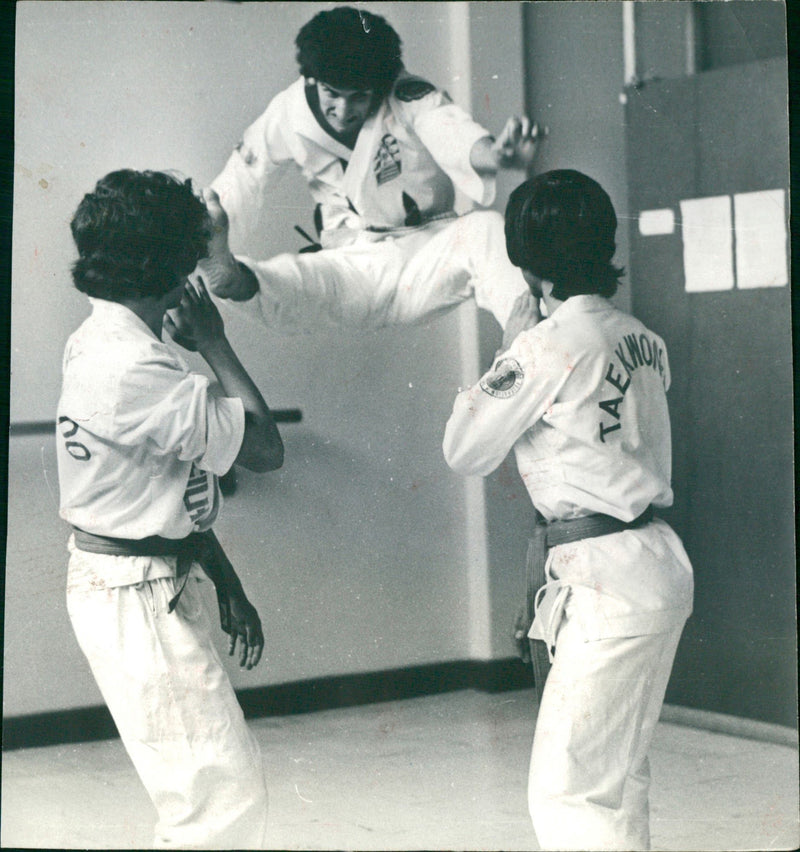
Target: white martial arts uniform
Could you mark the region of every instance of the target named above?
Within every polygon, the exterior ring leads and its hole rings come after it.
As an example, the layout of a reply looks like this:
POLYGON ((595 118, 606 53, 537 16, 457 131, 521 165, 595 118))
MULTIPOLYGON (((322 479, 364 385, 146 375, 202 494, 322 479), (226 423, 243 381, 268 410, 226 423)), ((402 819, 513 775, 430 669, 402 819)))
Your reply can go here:
MULTIPOLYGON (((555 653, 537 719, 529 779, 529 805, 538 840, 543 849, 604 850, 649 849, 647 750, 658 718, 681 630, 692 609, 693 581, 691 566, 679 538, 663 520, 656 520, 645 526, 553 547, 547 561, 548 582, 542 592, 530 636, 544 640, 555 653)), ((445 432, 444 451, 448 464, 460 473, 486 475, 497 467, 513 446, 520 472, 536 509, 549 521, 602 513, 630 522, 650 506, 671 506, 671 445, 666 393, 671 378, 664 341, 602 297, 582 294, 568 299, 536 327, 520 334, 477 385, 459 394, 445 432)))
MULTIPOLYGON (((173 613, 166 610, 176 591, 176 557, 106 555, 81 551, 71 539, 66 602, 73 627, 127 750, 157 810, 156 848, 261 848, 266 822, 267 796, 259 752, 212 641, 212 630, 218 628, 206 609, 199 566, 193 566, 173 613)), ((244 408, 240 399, 213 397, 206 376, 191 372, 171 347, 158 339, 140 318, 121 304, 91 298, 92 314, 68 340, 64 356, 62 392, 58 407, 57 445, 62 517, 71 524, 93 534, 117 538, 141 539, 154 535, 177 540, 210 528, 222 504, 217 478, 232 466, 244 435, 244 408)))
POLYGON ((404 73, 360 130, 353 150, 324 131, 308 104, 303 77, 274 98, 266 110, 245 132, 242 141, 212 185, 229 217, 231 242, 241 246, 261 225, 272 179, 280 168, 293 164, 301 170, 322 216, 321 252, 280 255, 267 261, 238 257, 256 273, 260 293, 246 304, 267 324, 292 328, 334 324, 378 326, 418 322, 452 308, 472 296, 504 325, 515 299, 527 289, 521 274, 506 256, 503 217, 495 211, 474 209, 458 218, 453 210, 467 199, 470 206, 492 204, 495 192, 494 178, 480 177, 470 165, 470 150, 476 141, 490 134, 432 84, 404 73))

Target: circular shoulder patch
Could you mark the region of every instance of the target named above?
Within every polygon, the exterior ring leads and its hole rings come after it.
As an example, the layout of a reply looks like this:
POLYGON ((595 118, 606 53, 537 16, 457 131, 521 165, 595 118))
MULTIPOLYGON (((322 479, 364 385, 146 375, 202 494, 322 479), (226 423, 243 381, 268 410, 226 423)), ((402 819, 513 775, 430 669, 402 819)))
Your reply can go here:
POLYGON ((521 387, 524 377, 524 372, 519 362, 512 358, 504 358, 499 361, 492 372, 479 382, 481 389, 491 396, 498 398, 507 398, 513 396, 521 387))
POLYGON ((408 78, 398 82, 394 91, 395 96, 401 101, 408 102, 420 99, 431 92, 435 90, 435 86, 429 82, 421 78, 408 78))

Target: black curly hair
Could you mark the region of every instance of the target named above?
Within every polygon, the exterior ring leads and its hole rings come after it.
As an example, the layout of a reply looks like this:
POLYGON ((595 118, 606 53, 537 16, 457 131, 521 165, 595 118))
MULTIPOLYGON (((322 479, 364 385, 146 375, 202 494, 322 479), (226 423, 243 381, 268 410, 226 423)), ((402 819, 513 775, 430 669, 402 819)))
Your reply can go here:
POLYGON ((297 49, 296 57, 302 76, 343 88, 361 90, 370 89, 382 97, 388 93, 402 68, 401 39, 384 18, 366 11, 347 6, 341 6, 317 14, 300 29, 295 41, 297 49))
POLYGON ((190 180, 182 180, 164 172, 124 169, 109 173, 98 181, 93 191, 83 197, 69 225, 80 256, 71 269, 75 287, 90 296, 115 301, 131 298, 160 297, 178 285, 195 267, 199 259, 206 256, 210 237, 210 223, 204 203, 194 194, 190 180))
POLYGON ((611 264, 616 248, 615 240, 617 219, 610 197, 595 180, 576 170, 565 169, 546 172, 524 182, 513 191, 506 207, 505 230, 507 252, 512 264, 554 284, 553 295, 561 301, 578 294, 597 294, 608 298, 615 294, 624 270, 611 264))

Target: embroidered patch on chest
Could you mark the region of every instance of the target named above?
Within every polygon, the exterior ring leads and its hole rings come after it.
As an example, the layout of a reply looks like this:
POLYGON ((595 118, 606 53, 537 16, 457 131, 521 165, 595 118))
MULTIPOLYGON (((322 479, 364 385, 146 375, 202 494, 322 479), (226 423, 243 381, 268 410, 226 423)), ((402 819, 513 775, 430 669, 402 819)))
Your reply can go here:
POLYGON ((401 173, 402 167, 399 144, 396 138, 392 135, 387 133, 382 138, 381 143, 376 152, 373 159, 373 170, 379 186, 395 178, 401 173))
POLYGON ((516 394, 522 385, 524 377, 524 372, 519 362, 512 358, 504 358, 498 362, 493 372, 480 381, 480 388, 491 396, 498 398, 507 398, 516 394))

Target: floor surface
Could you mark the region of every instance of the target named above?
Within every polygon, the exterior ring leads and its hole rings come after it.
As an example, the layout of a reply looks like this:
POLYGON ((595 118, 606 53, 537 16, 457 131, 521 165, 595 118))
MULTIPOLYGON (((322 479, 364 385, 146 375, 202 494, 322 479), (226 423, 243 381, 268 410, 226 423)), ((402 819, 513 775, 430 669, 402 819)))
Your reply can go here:
MULTIPOLYGON (((496 694, 466 691, 374 705, 251 721, 265 759, 270 796, 269 850, 538 850, 527 812, 525 789, 536 702, 533 690, 496 694)), ((652 777, 651 820, 654 850, 782 850, 798 848, 798 752, 793 748, 663 723, 659 724, 651 754, 652 777)), ((6 752, 3 757, 1 847, 109 849, 150 847, 156 817, 119 740, 6 752)))

